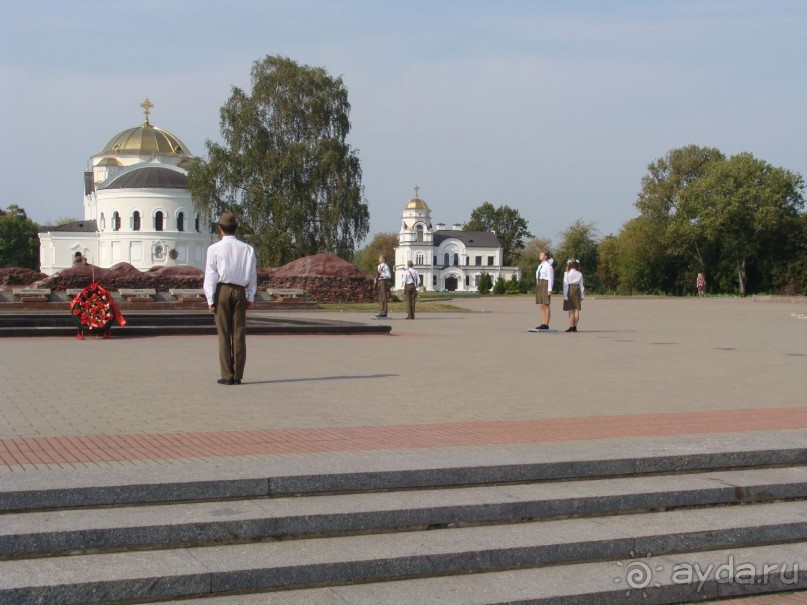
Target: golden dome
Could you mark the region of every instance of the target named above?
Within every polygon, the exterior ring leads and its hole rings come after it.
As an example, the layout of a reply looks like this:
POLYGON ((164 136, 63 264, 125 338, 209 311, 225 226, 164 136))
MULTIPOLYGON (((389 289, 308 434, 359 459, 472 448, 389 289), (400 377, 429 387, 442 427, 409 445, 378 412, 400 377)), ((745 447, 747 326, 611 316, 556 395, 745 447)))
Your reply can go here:
POLYGON ((178 138, 169 132, 153 126, 147 122, 140 126, 124 130, 111 139, 98 154, 161 156, 184 157, 191 158, 192 154, 178 138))
POLYGON ((422 199, 418 198, 412 198, 408 203, 405 209, 407 210, 420 209, 428 209, 427 205, 422 199))

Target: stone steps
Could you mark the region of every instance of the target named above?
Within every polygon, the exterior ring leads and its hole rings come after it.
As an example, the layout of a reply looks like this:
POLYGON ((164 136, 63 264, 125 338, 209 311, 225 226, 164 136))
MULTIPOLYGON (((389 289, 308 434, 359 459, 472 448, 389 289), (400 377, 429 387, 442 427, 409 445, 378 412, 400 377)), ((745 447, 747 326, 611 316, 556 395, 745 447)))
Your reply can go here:
MULTIPOLYGON (((183 308, 179 310, 166 309, 149 311, 145 310, 130 312, 124 309, 127 326, 112 325, 111 332, 118 336, 195 335, 215 335, 216 331, 213 316, 207 309, 206 303, 201 303, 201 310, 193 311, 183 308)), ((389 326, 368 325, 345 321, 323 320, 312 315, 310 319, 300 319, 277 316, 267 316, 250 312, 247 316, 247 327, 249 334, 386 334, 390 332, 389 326)), ((8 313, 0 311, 0 337, 75 336, 77 329, 66 306, 64 311, 50 312, 45 311, 8 313)))
POLYGON ((710 449, 628 457, 613 453, 544 461, 534 460, 487 464, 375 468, 366 460, 366 474, 345 463, 343 469, 318 473, 261 474, 258 466, 245 467, 238 477, 231 468, 186 470, 184 475, 160 478, 163 469, 83 474, 34 486, 36 473, 6 476, 0 489, 0 603, 140 603, 175 600, 210 605, 265 603, 676 603, 743 594, 807 588, 807 452, 804 448, 710 449), (716 568, 731 564, 736 577, 722 582, 716 568), (652 576, 646 584, 635 574, 643 572, 652 576))
POLYGON ((82 551, 164 548, 346 534, 353 532, 388 532, 452 526, 512 523, 576 516, 589 516, 690 507, 807 499, 807 466, 626 478, 390 492, 236 500, 112 508, 95 508, 4 515, 0 533, 0 558, 16 558, 82 551))
POLYGON ((166 601, 165 605, 375 605, 402 603, 409 605, 506 605, 521 604, 544 605, 570 605, 679 604, 776 592, 790 593, 804 586, 804 564, 800 565, 798 574, 794 574, 794 562, 807 562, 807 545, 802 543, 679 554, 675 556, 656 556, 590 563, 583 563, 493 572, 283 591, 166 601), (742 582, 726 582, 730 565, 741 578, 742 582), (627 580, 627 573, 634 573, 632 587, 627 580))

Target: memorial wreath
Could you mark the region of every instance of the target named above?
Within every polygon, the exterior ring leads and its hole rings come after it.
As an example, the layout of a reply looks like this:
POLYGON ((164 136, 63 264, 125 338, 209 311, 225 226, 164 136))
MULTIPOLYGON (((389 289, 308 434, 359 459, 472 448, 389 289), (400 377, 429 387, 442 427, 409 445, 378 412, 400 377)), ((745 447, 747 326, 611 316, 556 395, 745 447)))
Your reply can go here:
POLYGON ((77 294, 71 302, 71 316, 78 330, 77 338, 82 339, 85 333, 101 334, 108 338, 108 331, 114 321, 123 326, 126 322, 109 292, 97 283, 92 283, 77 294))

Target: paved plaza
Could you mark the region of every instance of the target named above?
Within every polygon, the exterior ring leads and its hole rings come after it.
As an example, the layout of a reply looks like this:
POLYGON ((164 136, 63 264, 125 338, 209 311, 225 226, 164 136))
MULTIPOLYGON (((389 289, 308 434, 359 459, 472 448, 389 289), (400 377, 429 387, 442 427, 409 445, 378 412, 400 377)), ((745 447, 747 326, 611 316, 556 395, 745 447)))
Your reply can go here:
MULTIPOLYGON (((393 455, 398 452, 425 454, 446 448, 497 449, 547 443, 688 436, 735 435, 739 441, 747 431, 797 431, 806 430, 807 321, 796 317, 807 310, 801 302, 725 299, 590 298, 585 301, 578 333, 568 334, 559 296, 553 302, 552 333, 528 333, 538 322, 537 308, 529 297, 497 297, 456 301, 472 313, 427 312, 429 302, 420 304, 416 321, 404 321, 402 312, 391 314, 392 335, 330 336, 248 336, 248 362, 242 386, 218 386, 216 336, 132 337, 78 341, 72 338, 11 338, 0 341, 2 392, 0 396, 0 473, 194 464, 265 459, 314 462, 338 455, 393 455)), ((319 318, 369 322, 369 313, 314 312, 319 318)), ((283 314, 311 318, 311 312, 283 314)))

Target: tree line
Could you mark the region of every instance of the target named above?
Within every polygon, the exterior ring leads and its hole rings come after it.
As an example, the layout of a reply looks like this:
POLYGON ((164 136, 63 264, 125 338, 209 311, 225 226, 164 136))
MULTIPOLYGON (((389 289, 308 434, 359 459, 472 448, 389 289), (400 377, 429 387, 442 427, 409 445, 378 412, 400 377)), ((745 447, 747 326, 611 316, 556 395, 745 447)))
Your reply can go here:
MULTIPOLYGON (((697 273, 705 273, 711 293, 746 294, 757 292, 807 294, 807 217, 804 213, 804 180, 800 174, 773 166, 747 152, 728 157, 717 149, 692 145, 672 150, 648 165, 635 205, 638 215, 624 224, 618 233, 602 237, 594 224, 579 218, 561 233, 557 246, 548 237, 535 237, 516 208, 486 202, 473 210, 463 229, 495 231, 502 244, 505 264, 520 266, 523 278, 508 284, 495 283, 492 290, 527 292, 534 288, 539 250, 548 249, 561 264, 568 258, 580 259, 588 290, 629 294, 656 293, 683 295, 693 290, 697 273)), ((345 83, 322 68, 306 66, 281 56, 268 56, 253 63, 250 91, 234 87, 219 114, 223 144, 206 141, 207 159, 200 158, 189 168, 188 185, 196 210, 212 218, 227 210, 239 217, 240 236, 255 247, 261 266, 278 266, 307 255, 328 251, 352 262, 372 276, 379 253, 393 259, 397 233, 377 233, 366 246, 356 249, 369 232, 369 205, 365 199, 359 155, 348 143, 350 107, 345 83)), ((0 211, 0 264, 38 268, 37 227, 17 205, 0 211)))
MULTIPOLYGON (((547 249, 557 261, 556 268, 563 268, 567 259, 580 260, 588 289, 604 293, 685 295, 694 292, 698 272, 706 276, 709 293, 744 295, 762 292, 807 296, 807 214, 803 212, 805 183, 801 175, 745 153, 727 157, 717 149, 692 145, 672 150, 648 165, 635 205, 639 215, 625 223, 618 233, 601 237, 596 225, 579 218, 562 232, 556 246, 549 237, 534 238, 518 211, 504 205, 496 207, 487 202, 472 211, 464 230, 494 230, 502 243, 505 263, 521 267, 522 279, 507 283, 482 280, 480 291, 507 292, 533 292, 539 252, 547 249)), ((359 267, 370 273, 378 253, 392 254, 397 241, 396 233, 382 233, 356 255, 358 261, 368 266, 359 267)))

